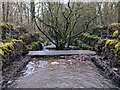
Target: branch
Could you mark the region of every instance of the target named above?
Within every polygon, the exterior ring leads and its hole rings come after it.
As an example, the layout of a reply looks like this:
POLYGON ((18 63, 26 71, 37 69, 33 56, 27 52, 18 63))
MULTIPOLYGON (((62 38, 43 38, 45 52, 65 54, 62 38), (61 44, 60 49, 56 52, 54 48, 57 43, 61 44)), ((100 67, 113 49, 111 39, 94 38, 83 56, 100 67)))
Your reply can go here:
MULTIPOLYGON (((96 18, 97 18, 97 17, 100 12, 101 7, 99 7, 98 13, 92 18, 89 20, 84 31, 82 31, 77 34, 72 36, 71 38, 76 37, 87 30, 90 23, 92 21, 96 18)), ((102 3, 101 2, 101 4, 102 4, 102 3)))
POLYGON ((36 21, 36 19, 34 20, 37 27, 39 31, 49 39, 52 43, 56 45, 57 44, 53 42, 51 38, 47 35, 46 34, 46 33, 42 31, 40 27, 38 25, 36 21))
MULTIPOLYGON (((101 6, 100 6, 98 11, 96 15, 88 21, 88 22, 86 26, 85 31, 88 29, 89 25, 91 22, 92 21, 97 18, 100 12, 101 8, 101 6)), ((101 2, 101 4, 102 4, 102 3, 101 2)))

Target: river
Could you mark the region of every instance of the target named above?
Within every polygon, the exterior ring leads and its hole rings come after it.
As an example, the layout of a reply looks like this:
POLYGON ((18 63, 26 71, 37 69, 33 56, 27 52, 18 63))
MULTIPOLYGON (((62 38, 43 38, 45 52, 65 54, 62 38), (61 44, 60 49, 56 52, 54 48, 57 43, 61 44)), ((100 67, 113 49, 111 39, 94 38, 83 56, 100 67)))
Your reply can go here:
POLYGON ((116 87, 112 82, 111 80, 105 78, 99 69, 89 60, 89 56, 85 56, 87 57, 87 59, 82 57, 78 55, 75 55, 71 56, 63 56, 55 57, 39 58, 35 58, 35 57, 31 59, 31 60, 28 64, 23 71, 22 70, 18 76, 15 80, 9 87, 18 88, 116 88, 116 87))

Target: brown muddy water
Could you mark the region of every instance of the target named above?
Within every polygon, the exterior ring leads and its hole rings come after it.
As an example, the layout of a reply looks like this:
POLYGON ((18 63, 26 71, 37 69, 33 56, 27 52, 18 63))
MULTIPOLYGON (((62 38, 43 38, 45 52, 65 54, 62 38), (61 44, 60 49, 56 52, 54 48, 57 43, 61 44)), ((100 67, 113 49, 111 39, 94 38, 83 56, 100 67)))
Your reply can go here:
MULTIPOLYGON (((86 58, 76 55, 73 56, 63 56, 57 57, 39 58, 32 58, 30 62, 27 65, 24 70, 20 72, 19 76, 17 76, 15 80, 9 87, 18 88, 116 88, 116 87, 111 81, 111 80, 106 79, 101 73, 101 71, 96 68, 96 66, 90 61, 88 55, 87 58, 86 58)), ((9 82, 11 82, 10 80, 9 82)))

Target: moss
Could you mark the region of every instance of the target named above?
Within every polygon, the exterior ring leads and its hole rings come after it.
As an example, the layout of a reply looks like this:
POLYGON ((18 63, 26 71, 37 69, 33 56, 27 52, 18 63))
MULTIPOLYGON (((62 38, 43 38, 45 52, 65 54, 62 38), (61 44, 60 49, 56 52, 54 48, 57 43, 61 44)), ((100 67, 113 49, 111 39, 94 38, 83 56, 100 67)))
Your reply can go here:
POLYGON ((108 26, 110 31, 112 31, 119 30, 120 28, 120 23, 113 23, 108 26))
POLYGON ((84 43, 82 44, 81 45, 80 43, 79 48, 84 50, 85 49, 90 49, 92 48, 88 45, 84 43))
POLYGON ((23 55, 26 55, 28 52, 24 43, 22 40, 18 40, 14 39, 12 40, 2 44, 1 47, 2 51, 3 49, 4 54, 3 59, 4 57, 3 61, 4 59, 3 63, 4 67, 8 65, 18 58, 19 57, 23 55))
POLYGON ((28 45, 26 46, 28 51, 32 51, 32 46, 30 45, 28 45))
POLYGON ((108 26, 119 26, 120 24, 120 23, 113 23, 108 26))
POLYGON ((115 51, 114 49, 115 56, 120 56, 120 42, 118 42, 115 46, 115 51))
POLYGON ((45 47, 46 46, 48 45, 48 41, 46 40, 44 43, 45 47))
POLYGON ((101 29, 104 27, 100 25, 97 25, 96 28, 101 29))
POLYGON ((35 37, 39 37, 39 33, 37 32, 30 34, 35 37))
POLYGON ((0 51, 0 56, 4 56, 4 52, 1 48, 0 51))
MULTIPOLYGON (((109 33, 109 37, 111 37, 116 30, 120 31, 120 23, 111 23, 113 24, 105 25, 101 26, 99 25, 94 28, 93 29, 91 33, 92 34, 97 35, 101 37, 102 35, 102 38, 105 38, 103 39, 108 38, 108 31, 109 33)), ((115 36, 116 36, 116 35, 115 34, 115 36)))
POLYGON ((103 30, 104 26, 98 25, 94 28, 94 32, 101 32, 99 31, 103 30))
POLYGON ((120 50, 120 42, 118 42, 115 46, 115 48, 117 51, 120 50))
POLYGON ((24 36, 21 36, 17 39, 24 40, 24 36))
POLYGON ((108 26, 106 25, 100 26, 102 25, 97 25, 96 27, 95 25, 95 29, 94 27, 90 33, 96 35, 98 35, 100 37, 101 36, 101 32, 107 31, 108 30, 108 26))
POLYGON ((82 33, 81 35, 80 33, 79 40, 80 40, 86 44, 91 46, 92 47, 96 46, 95 45, 96 43, 97 45, 97 43, 100 39, 101 38, 96 35, 91 35, 88 33, 82 33))
POLYGON ((38 34, 40 33, 36 32, 34 33, 38 34))
POLYGON ((119 33, 119 31, 117 30, 113 33, 112 37, 115 37, 113 38, 118 37, 119 33))
POLYGON ((118 37, 118 38, 120 42, 120 34, 118 37))
POLYGON ((10 38, 5 38, 7 39, 1 41, 4 43, 10 42, 15 40, 17 39, 12 38, 8 37, 10 38))
POLYGON ((12 42, 6 42, 8 43, 3 43, 1 47, 3 50, 10 52, 15 49, 14 48, 14 47, 12 42))
POLYGON ((108 45, 114 44, 118 41, 114 40, 108 39, 107 40, 105 44, 105 47, 108 45))
POLYGON ((2 69, 3 64, 1 60, 0 62, 0 72, 2 69))
POLYGON ((98 42, 95 46, 95 50, 99 52, 102 52, 104 49, 105 44, 107 40, 108 39, 102 39, 98 41, 98 42))
POLYGON ((42 50, 43 49, 41 43, 38 41, 34 42, 30 43, 32 44, 27 45, 27 49, 28 51, 37 50, 42 50))
POLYGON ((4 29, 9 29, 14 30, 13 27, 13 25, 8 22, 4 22, 0 24, 0 28, 1 27, 4 29))

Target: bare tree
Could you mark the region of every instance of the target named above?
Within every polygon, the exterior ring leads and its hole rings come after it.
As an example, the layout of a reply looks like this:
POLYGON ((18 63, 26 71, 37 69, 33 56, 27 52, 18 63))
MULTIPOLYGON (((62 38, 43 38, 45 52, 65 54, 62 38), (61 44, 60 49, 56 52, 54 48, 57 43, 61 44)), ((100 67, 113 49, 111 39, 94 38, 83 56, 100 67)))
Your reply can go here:
POLYGON ((75 5, 75 3, 70 3, 69 1, 67 5, 65 5, 62 3, 48 3, 50 2, 46 3, 44 8, 45 8, 44 12, 43 14, 42 12, 43 16, 41 17, 36 16, 36 22, 35 20, 36 25, 41 32, 53 43, 55 44, 57 49, 61 49, 65 48, 65 46, 66 44, 68 48, 71 41, 71 39, 75 29, 75 27, 79 18, 80 18, 81 14, 80 12, 81 10, 79 6, 80 5, 79 3, 75 5), (43 23, 47 28, 48 26, 48 30, 45 32, 46 31, 42 31, 37 22, 38 22, 38 21, 43 23), (44 16, 44 18, 42 18, 42 17, 44 16))
POLYGON ((120 23, 120 0, 118 3, 118 23, 120 23))
MULTIPOLYGON (((2 2, 2 21, 5 22, 6 21, 5 16, 5 2, 2 2)), ((2 38, 4 41, 5 37, 5 33, 6 33, 4 29, 2 27, 2 38)))

